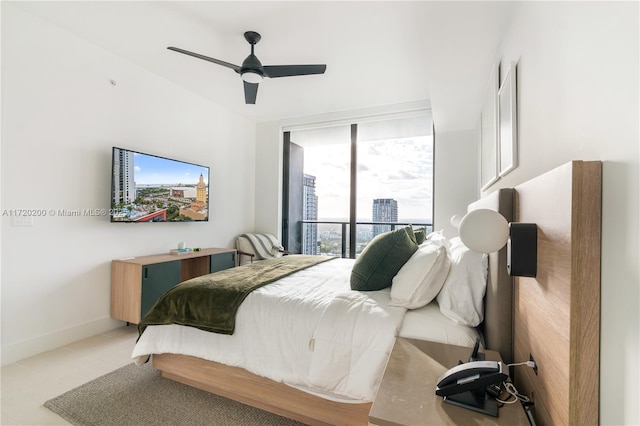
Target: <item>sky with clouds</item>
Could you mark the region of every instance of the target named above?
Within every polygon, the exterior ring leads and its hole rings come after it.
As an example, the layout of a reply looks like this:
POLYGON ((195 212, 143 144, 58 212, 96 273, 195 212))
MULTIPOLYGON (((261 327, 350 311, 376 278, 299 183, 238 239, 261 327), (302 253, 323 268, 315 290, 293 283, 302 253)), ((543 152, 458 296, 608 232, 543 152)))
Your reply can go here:
MULTIPOLYGON (((415 221, 432 222, 432 194, 433 158, 432 135, 415 137, 359 142, 358 147, 357 220, 372 221, 372 201, 377 198, 392 198, 397 200, 399 221, 415 221)), ((344 219, 349 216, 349 185, 350 147, 349 143, 332 143, 304 147, 304 172, 316 177, 316 194, 318 198, 319 220, 344 219)))
POLYGON ((179 184, 197 184, 199 180, 200 175, 202 173, 205 183, 208 183, 208 178, 209 168, 204 166, 178 161, 146 154, 136 153, 134 156, 134 179, 137 185, 170 184, 174 185, 179 184))

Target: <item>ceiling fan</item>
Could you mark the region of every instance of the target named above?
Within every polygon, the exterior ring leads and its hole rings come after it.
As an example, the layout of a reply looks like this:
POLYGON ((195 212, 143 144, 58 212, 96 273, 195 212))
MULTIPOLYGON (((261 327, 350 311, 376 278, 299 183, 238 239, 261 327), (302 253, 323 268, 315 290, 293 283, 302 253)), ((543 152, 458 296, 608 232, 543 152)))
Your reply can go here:
POLYGON ((267 65, 263 66, 259 60, 254 54, 254 46, 260 41, 261 37, 259 33, 252 31, 248 31, 244 33, 244 37, 251 46, 251 51, 250 55, 246 57, 241 66, 236 65, 213 58, 174 47, 168 47, 168 49, 221 65, 230 68, 240 75, 244 84, 245 104, 255 104, 257 94, 258 86, 264 77, 275 78, 303 75, 322 74, 326 71, 326 65, 322 64, 310 65, 267 65))

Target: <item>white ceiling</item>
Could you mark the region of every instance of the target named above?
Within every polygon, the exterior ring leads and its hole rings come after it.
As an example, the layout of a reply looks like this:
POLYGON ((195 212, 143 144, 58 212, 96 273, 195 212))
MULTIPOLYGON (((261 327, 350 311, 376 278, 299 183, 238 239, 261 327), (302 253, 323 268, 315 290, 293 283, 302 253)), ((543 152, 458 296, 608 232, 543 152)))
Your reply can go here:
POLYGON ((140 1, 112 1, 24 2, 14 4, 154 73, 256 121, 268 121, 430 99, 437 131, 467 130, 475 127, 490 68, 498 48, 499 38, 511 6, 511 2, 359 1, 140 1), (167 50, 166 46, 173 46, 239 65, 250 52, 250 47, 242 35, 247 29, 259 32, 263 39, 256 45, 255 53, 264 65, 327 63, 326 74, 264 80, 259 87, 256 105, 245 105, 241 78, 234 71, 215 64, 167 50))

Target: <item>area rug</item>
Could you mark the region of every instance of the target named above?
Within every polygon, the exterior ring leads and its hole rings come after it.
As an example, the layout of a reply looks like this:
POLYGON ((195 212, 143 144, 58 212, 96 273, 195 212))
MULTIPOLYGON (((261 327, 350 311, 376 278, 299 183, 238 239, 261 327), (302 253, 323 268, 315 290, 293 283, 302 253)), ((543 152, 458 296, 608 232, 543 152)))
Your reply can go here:
POLYGON ((301 423, 252 407, 161 377, 160 372, 149 364, 142 366, 130 364, 80 386, 46 402, 44 406, 74 425, 89 426, 99 426, 190 425, 222 425, 226 426, 265 425, 299 426, 301 423))

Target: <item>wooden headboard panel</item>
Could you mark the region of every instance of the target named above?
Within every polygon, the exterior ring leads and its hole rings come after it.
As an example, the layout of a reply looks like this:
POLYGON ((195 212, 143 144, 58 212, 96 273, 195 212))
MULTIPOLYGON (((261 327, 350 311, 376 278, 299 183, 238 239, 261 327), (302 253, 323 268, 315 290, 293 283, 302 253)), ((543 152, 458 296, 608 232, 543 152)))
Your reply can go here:
POLYGON ((542 425, 563 424, 599 424, 600 257, 601 237, 601 189, 602 163, 598 161, 591 162, 573 161, 516 187, 516 221, 527 223, 536 223, 538 227, 537 278, 515 278, 514 333, 514 362, 527 361, 531 354, 538 366, 538 375, 526 367, 518 367, 514 372, 516 388, 534 400, 537 423, 542 425))
MULTIPOLYGON (((506 265, 506 247, 497 252, 489 254, 489 273, 485 298, 485 317, 481 327, 484 337, 486 349, 497 350, 505 362, 509 363, 513 362, 513 278, 508 275, 506 265)), ((500 212, 509 223, 515 220, 515 190, 510 188, 504 188, 490 194, 468 206, 468 211, 479 209, 489 209, 500 212)))

